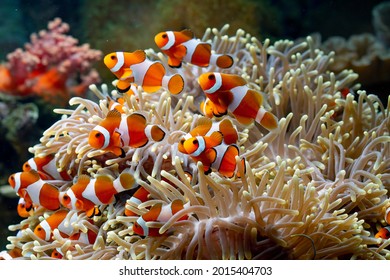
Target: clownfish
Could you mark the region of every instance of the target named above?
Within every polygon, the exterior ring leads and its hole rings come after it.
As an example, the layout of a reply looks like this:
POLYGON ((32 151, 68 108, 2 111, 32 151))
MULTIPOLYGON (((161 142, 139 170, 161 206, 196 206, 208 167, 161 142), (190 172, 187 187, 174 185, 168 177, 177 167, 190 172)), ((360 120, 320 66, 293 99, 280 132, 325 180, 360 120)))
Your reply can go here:
MULTIPOLYGON (((86 233, 82 232, 79 232, 74 234, 69 237, 69 240, 76 240, 80 243, 89 245, 90 244, 94 244, 96 240, 97 236, 97 233, 92 230, 88 229, 86 233)), ((62 252, 61 248, 57 248, 52 251, 51 256, 53 258, 58 259, 62 259, 64 256, 66 252, 62 252)), ((74 245, 67 249, 69 250, 73 250, 75 249, 74 245)))
POLYGON ((130 115, 121 114, 121 113, 114 109, 115 110, 109 111, 105 119, 103 120, 90 132, 88 141, 90 146, 96 149, 100 149, 112 152, 117 156, 124 157, 126 152, 121 148, 128 146, 134 148, 138 148, 144 146, 150 141, 159 142, 166 136, 164 130, 157 125, 147 125, 146 118, 142 115, 138 113, 134 113, 130 115))
POLYGON ((202 67, 206 67, 210 65, 215 65, 223 69, 229 68, 233 65, 234 61, 230 55, 213 53, 211 49, 211 45, 194 38, 194 34, 189 30, 184 30, 182 31, 173 31, 161 32, 156 35, 154 39, 156 44, 164 54, 168 56, 168 66, 177 68, 181 67, 182 61, 202 67))
MULTIPOLYGON (((130 199, 126 201, 126 205, 132 205, 137 206, 144 202, 148 200, 149 193, 144 187, 140 186, 130 199)), ((136 216, 138 215, 126 207, 124 212, 125 216, 136 216)))
MULTIPOLYGON (((171 202, 170 204, 164 205, 162 203, 158 203, 152 206, 148 212, 139 217, 133 225, 133 232, 141 236, 148 236, 152 237, 161 236, 159 232, 159 228, 151 228, 146 225, 147 222, 162 222, 162 223, 166 222, 175 214, 186 207, 187 204, 185 204, 179 199, 178 199, 171 202)), ((183 215, 178 221, 187 219, 189 215, 183 215)))
POLYGON ((43 220, 36 226, 34 230, 34 234, 40 238, 46 241, 50 241, 52 238, 52 233, 54 229, 58 229, 61 236, 65 238, 70 236, 75 233, 75 229, 70 225, 77 220, 77 213, 72 214, 69 220, 69 224, 65 225, 65 219, 70 211, 66 210, 58 210, 52 214, 47 218, 43 220))
POLYGON ((56 159, 54 155, 55 154, 51 154, 43 157, 37 157, 31 158, 23 164, 22 170, 25 171, 36 170, 40 176, 44 180, 64 180, 68 181, 73 179, 71 177, 66 170, 62 171, 58 171, 56 164, 56 159))
POLYGON ((33 213, 33 205, 26 207, 26 202, 24 198, 22 197, 21 196, 18 202, 17 208, 17 212, 20 217, 26 218, 32 215, 33 213))
POLYGON ((388 226, 381 228, 378 232, 377 234, 376 232, 375 238, 389 239, 390 237, 390 226, 388 226))
POLYGON ((121 192, 134 188, 137 184, 133 175, 123 171, 115 181, 111 176, 105 175, 97 175, 94 179, 86 175, 80 175, 76 183, 71 186, 68 190, 59 193, 59 198, 62 205, 66 208, 86 212, 87 216, 90 217, 96 216, 101 214, 97 206, 110 204, 115 200, 114 195, 121 192))
POLYGON ((116 86, 118 91, 121 93, 127 93, 131 88, 131 84, 134 83, 141 86, 146 92, 151 93, 155 92, 162 87, 166 89, 173 94, 180 94, 184 88, 184 78, 179 74, 167 75, 166 70, 162 63, 158 61, 151 61, 146 57, 146 53, 142 50, 138 50, 133 52, 115 52, 108 54, 104 57, 104 63, 119 80, 116 86))
POLYGON ((272 130, 278 128, 278 121, 275 115, 268 111, 262 106, 263 100, 261 93, 251 89, 247 85, 246 80, 237 75, 214 72, 208 72, 199 76, 198 81, 202 89, 211 103, 208 105, 213 107, 213 114, 217 116, 222 112, 227 111, 231 112, 240 124, 248 125, 255 121, 267 129, 272 130))
POLYGON ((209 136, 215 131, 219 131, 223 136, 223 143, 228 144, 235 144, 238 139, 238 133, 232 122, 227 118, 223 119, 223 120, 218 122, 214 122, 210 119, 205 117, 201 117, 198 121, 196 127, 186 134, 183 138, 179 143, 179 146, 182 145, 185 140, 192 137, 201 136, 209 136))
MULTIPOLYGON (((209 174, 212 170, 216 170, 221 174, 229 178, 233 177, 235 173, 239 178, 241 174, 237 172, 236 156, 239 156, 239 149, 237 145, 233 144, 228 145, 223 143, 208 148, 204 145, 198 145, 199 141, 203 137, 197 136, 188 139, 182 142, 182 144, 178 146, 179 151, 185 154, 189 154, 194 160, 202 162, 204 169, 205 174, 209 174)), ((242 159, 241 162, 245 171, 245 159, 242 159)))
POLYGON ((54 185, 47 183, 41 179, 37 171, 33 170, 28 171, 20 172, 12 174, 9 178, 8 181, 17 194, 25 200, 25 207, 28 212, 34 205, 38 206, 42 206, 49 210, 56 210, 60 208, 59 197, 59 193, 58 189, 54 185))
MULTIPOLYGON (((204 117, 199 119, 197 126, 190 132, 183 137, 178 144, 178 150, 183 153, 191 156, 196 161, 201 161, 204 167, 205 174, 209 174, 212 170, 216 170, 223 175, 230 178, 236 174, 240 178, 240 174, 235 170, 237 169, 235 157, 239 155, 239 149, 237 145, 235 145, 238 139, 238 134, 236 129, 233 125, 231 121, 227 118, 219 122, 214 122, 210 119, 204 117), (223 141, 217 145, 207 147, 206 145, 198 144, 201 140, 203 136, 208 137, 217 131, 223 135, 223 141)), ((242 163, 245 169, 245 161, 243 158, 242 163)))

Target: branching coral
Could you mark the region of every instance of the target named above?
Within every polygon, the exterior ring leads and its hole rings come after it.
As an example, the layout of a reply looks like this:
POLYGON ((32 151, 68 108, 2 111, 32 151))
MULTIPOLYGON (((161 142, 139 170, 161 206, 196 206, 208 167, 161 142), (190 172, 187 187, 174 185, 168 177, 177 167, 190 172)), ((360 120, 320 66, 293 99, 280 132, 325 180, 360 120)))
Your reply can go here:
POLYGON ((36 34, 32 34, 30 43, 25 44, 25 50, 19 49, 7 55, 8 62, 0 66, 0 90, 5 93, 17 96, 33 96, 37 95, 48 101, 56 104, 67 103, 70 97, 74 95, 79 95, 83 96, 86 92, 89 84, 99 82, 99 76, 96 71, 92 69, 92 63, 101 58, 101 52, 90 48, 88 44, 78 46, 78 40, 66 34, 69 30, 69 26, 57 18, 48 24, 48 30, 43 30, 36 34))
MULTIPOLYGON (((186 91, 176 97, 161 89, 157 94, 145 94, 140 87, 138 95, 127 98, 123 108, 125 113, 142 112, 150 123, 165 127, 167 134, 162 142, 150 143, 141 148, 125 150, 126 154, 122 159, 102 150, 95 150, 88 145, 88 134, 109 112, 107 96, 117 96, 115 91, 109 95, 107 86, 103 85, 101 90, 92 84, 91 89, 100 99, 99 104, 87 99, 75 97, 69 103, 77 108, 55 110, 64 117, 45 131, 39 143, 29 150, 36 156, 55 154, 58 170, 67 170, 71 176, 105 174, 116 177, 125 169, 130 169, 138 178, 138 184, 150 192, 150 199, 138 205, 126 203, 133 193, 125 192, 118 195, 116 203, 100 206, 103 215, 90 221, 82 213, 72 225, 83 232, 91 230, 98 234, 92 245, 62 237, 55 229, 52 241, 44 241, 33 233, 34 227, 52 212, 39 207, 30 217, 9 228, 20 233, 9 239, 8 249, 21 248, 23 257, 46 259, 57 249, 68 259, 320 259, 380 259, 389 258, 388 242, 372 237, 384 222, 383 216, 390 203, 387 193, 390 186, 390 122, 389 109, 384 107, 378 98, 359 90, 355 101, 353 94, 341 95, 343 89, 358 89, 353 85, 358 76, 348 69, 336 74, 328 70, 334 58, 334 53, 326 54, 314 47, 313 40, 309 37, 303 42, 279 41, 272 45, 268 39, 263 43, 239 29, 234 37, 225 37, 226 27, 219 31, 208 29, 202 40, 211 42, 213 51, 231 54, 236 60, 234 68, 222 71, 241 75, 249 82, 249 86, 264 93, 268 101, 266 105, 279 119, 279 130, 270 132, 255 124, 245 127, 232 118, 239 132, 240 158, 246 158, 245 176, 227 179, 216 171, 207 175, 203 172, 202 164, 177 151, 177 144, 180 138, 195 126, 200 116, 198 106, 204 95, 196 81, 197 77, 204 72, 220 70, 212 66, 203 69, 186 63, 179 71, 186 80, 186 91), (167 205, 178 198, 189 205, 164 222, 149 222, 148 226, 160 227, 160 237, 144 237, 133 233, 133 224, 139 216, 124 216, 125 207, 140 215, 146 213, 151 206, 161 203, 167 205), (189 219, 179 220, 187 214, 189 219)), ((166 57, 148 50, 150 59, 160 59, 166 66, 166 57)), ((62 190, 68 189, 72 182, 53 182, 62 190)), ((239 173, 244 174, 244 168, 239 164, 239 173)))

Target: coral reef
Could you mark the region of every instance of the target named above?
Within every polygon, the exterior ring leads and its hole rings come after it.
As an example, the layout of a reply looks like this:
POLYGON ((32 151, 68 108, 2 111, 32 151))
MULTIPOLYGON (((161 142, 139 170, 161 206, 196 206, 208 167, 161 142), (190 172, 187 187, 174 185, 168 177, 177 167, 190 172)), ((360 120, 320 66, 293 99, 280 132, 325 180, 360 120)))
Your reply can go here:
MULTIPOLYGON (((134 205, 131 201, 134 189, 117 194, 115 203, 98 206, 102 215, 89 219, 84 212, 73 218, 74 210, 70 210, 64 221, 83 233, 93 232, 97 237, 91 242, 68 238, 55 228, 49 241, 39 238, 34 229, 44 219, 54 213, 40 206, 21 223, 8 227, 17 234, 8 238, 7 250, 18 253, 24 258, 47 259, 60 254, 67 259, 387 259, 390 255, 388 248, 390 241, 374 238, 375 233, 385 224, 383 217, 390 204, 387 192, 390 186, 390 113, 376 96, 368 94, 355 85, 357 75, 351 70, 340 71, 336 74, 329 70, 335 53, 327 54, 316 48, 312 38, 308 37, 302 42, 283 40, 272 44, 267 39, 263 43, 241 30, 231 37, 226 36, 227 26, 220 30, 208 29, 201 40, 211 42, 214 52, 230 54, 236 61, 233 69, 221 70, 214 66, 203 68, 188 64, 171 71, 180 73, 186 81, 186 87, 180 95, 171 95, 164 88, 153 94, 145 93, 140 86, 137 94, 126 98, 122 108, 126 114, 140 113, 146 116, 147 122, 164 128, 166 135, 163 141, 151 142, 140 148, 126 148, 124 157, 118 157, 104 150, 92 148, 88 143, 88 134, 109 114, 110 99, 120 97, 116 91, 109 93, 108 86, 103 84, 100 90, 94 85, 89 87, 100 99, 99 103, 80 97, 73 97, 69 102, 75 109, 56 109, 62 118, 45 131, 39 143, 29 150, 36 158, 54 154, 57 169, 75 178, 83 173, 93 177, 104 174, 117 178, 127 168, 138 178, 136 182, 150 193, 147 201, 134 205), (205 175, 201 162, 194 162, 192 158, 179 152, 177 146, 182 136, 194 128, 201 117, 199 105, 205 97, 197 82, 199 75, 211 71, 218 71, 237 74, 246 79, 249 87, 264 93, 267 108, 279 119, 278 130, 269 132, 257 124, 243 126, 230 116, 238 130, 240 154, 236 161, 245 158, 245 166, 238 165, 241 177, 227 178, 215 171, 205 175), (141 236, 134 232, 133 225, 149 208, 159 204, 169 205, 178 199, 188 204, 165 222, 149 222, 147 226, 159 228, 159 236, 141 236), (124 216, 125 209, 133 211, 137 216, 124 216), (357 91, 356 101, 353 94, 343 94, 345 90, 357 91)), ((48 181, 64 192, 73 184, 72 180, 48 181)), ((167 57, 148 49, 147 56, 167 65, 167 57)))
POLYGON ((92 68, 92 63, 101 58, 101 52, 90 48, 88 44, 78 46, 78 41, 74 38, 66 34, 69 30, 69 26, 58 18, 48 23, 48 30, 43 30, 36 34, 32 34, 30 43, 25 44, 25 50, 18 49, 11 53, 7 57, 8 61, 0 66, 0 91, 15 96, 38 96, 49 102, 56 104, 66 104, 71 96, 84 96, 88 88, 88 85, 99 81, 99 76, 96 71, 92 68))

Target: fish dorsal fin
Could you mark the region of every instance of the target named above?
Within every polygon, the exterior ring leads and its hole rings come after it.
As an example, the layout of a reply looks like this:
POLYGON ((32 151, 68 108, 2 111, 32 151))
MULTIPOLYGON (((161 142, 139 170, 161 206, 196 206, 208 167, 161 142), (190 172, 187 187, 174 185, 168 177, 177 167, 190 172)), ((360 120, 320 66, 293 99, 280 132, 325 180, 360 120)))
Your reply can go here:
POLYGON ((227 144, 234 144, 236 143, 238 139, 238 135, 237 131, 230 120, 225 118, 225 119, 220 122, 219 126, 220 130, 223 135, 224 141, 227 144))
POLYGON ((207 149, 220 145, 222 143, 223 137, 222 133, 218 131, 214 131, 209 137, 205 137, 206 139, 205 138, 206 145, 206 149, 207 149))
POLYGON ((189 29, 185 29, 181 31, 181 34, 191 39, 195 37, 193 32, 189 29))
POLYGON ((230 90, 235 87, 247 85, 247 81, 245 79, 238 75, 234 74, 223 74, 222 79, 222 85, 220 89, 222 91, 226 91, 230 90))
POLYGON ((106 174, 100 174, 96 175, 95 179, 101 181, 99 182, 103 182, 112 183, 113 179, 112 177, 106 174))
POLYGON ((212 120, 210 118, 206 117, 199 117, 197 124, 197 126, 206 126, 211 127, 212 125, 212 120))
POLYGON ((114 109, 110 111, 107 114, 106 118, 114 119, 121 118, 121 114, 118 110, 114 109))
POLYGON ((162 207, 162 203, 158 203, 154 205, 153 205, 148 212, 142 215, 142 217, 146 222, 149 221, 156 221, 158 217, 161 212, 162 207))
POLYGON ((206 117, 200 117, 198 121, 197 126, 191 131, 191 135, 195 137, 196 136, 205 136, 212 126, 212 120, 206 117))
MULTIPOLYGON (((127 117, 128 124, 131 124, 132 126, 139 125, 143 130, 146 126, 146 117, 141 114, 137 113, 133 113, 127 117)), ((136 129, 139 130, 141 129, 136 129)))
POLYGON ((132 53, 132 54, 134 57, 136 62, 134 64, 140 63, 144 61, 145 61, 146 57, 146 54, 144 50, 137 50, 132 53))
POLYGON ((77 183, 84 183, 88 184, 91 179, 88 175, 84 174, 83 174, 79 175, 79 176, 77 180, 77 183))

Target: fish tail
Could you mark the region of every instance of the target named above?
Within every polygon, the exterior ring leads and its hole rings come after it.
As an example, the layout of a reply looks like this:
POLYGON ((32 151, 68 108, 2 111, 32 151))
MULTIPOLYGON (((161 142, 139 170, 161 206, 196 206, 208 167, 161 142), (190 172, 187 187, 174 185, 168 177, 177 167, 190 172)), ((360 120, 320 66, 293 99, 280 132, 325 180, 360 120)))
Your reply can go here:
POLYGON ((131 173, 127 172, 122 172, 117 179, 115 179, 113 183, 114 185, 114 187, 118 193, 120 192, 134 188, 137 186, 135 177, 131 173))
POLYGON ((162 85, 166 90, 167 88, 169 92, 176 95, 182 92, 184 88, 184 80, 182 76, 180 74, 176 73, 176 74, 169 76, 164 76, 162 81, 162 85))
POLYGON ((226 69, 232 67, 233 63, 234 65, 234 61, 233 59, 230 55, 212 54, 210 58, 210 64, 212 64, 217 66, 220 68, 226 69))
POLYGON ((165 132, 160 126, 156 125, 147 125, 145 129, 145 134, 149 140, 156 141, 154 142, 159 142, 163 140, 166 134, 165 132))
POLYGON ((277 128, 278 126, 278 120, 276 116, 270 112, 265 110, 263 107, 260 107, 256 116, 255 121, 261 125, 265 128, 269 130, 273 130, 277 128))

